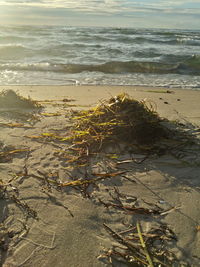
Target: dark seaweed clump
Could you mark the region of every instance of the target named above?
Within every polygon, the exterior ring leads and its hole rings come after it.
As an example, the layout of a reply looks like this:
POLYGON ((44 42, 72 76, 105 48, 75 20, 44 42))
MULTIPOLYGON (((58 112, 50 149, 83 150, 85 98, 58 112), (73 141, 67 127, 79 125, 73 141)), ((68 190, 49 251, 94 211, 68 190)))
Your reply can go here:
POLYGON ((103 102, 94 108, 86 111, 76 111, 74 117, 75 121, 76 121, 73 132, 73 138, 77 144, 81 144, 93 150, 100 149, 105 145, 114 144, 121 144, 135 145, 140 147, 145 146, 152 146, 159 141, 163 139, 167 139, 172 136, 172 132, 163 122, 164 120, 160 118, 156 111, 154 110, 153 105, 143 101, 138 101, 125 94, 121 94, 106 101, 103 102))

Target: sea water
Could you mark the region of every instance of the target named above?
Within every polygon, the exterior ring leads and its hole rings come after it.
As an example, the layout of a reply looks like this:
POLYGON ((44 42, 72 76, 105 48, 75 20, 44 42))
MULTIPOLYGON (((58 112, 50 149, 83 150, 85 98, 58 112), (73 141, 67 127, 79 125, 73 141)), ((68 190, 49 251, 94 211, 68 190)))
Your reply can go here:
POLYGON ((0 26, 0 85, 23 84, 42 85, 46 84, 57 85, 130 85, 153 86, 172 88, 177 88, 200 89, 200 31, 182 30, 152 29, 114 28, 77 27, 57 26, 0 26))

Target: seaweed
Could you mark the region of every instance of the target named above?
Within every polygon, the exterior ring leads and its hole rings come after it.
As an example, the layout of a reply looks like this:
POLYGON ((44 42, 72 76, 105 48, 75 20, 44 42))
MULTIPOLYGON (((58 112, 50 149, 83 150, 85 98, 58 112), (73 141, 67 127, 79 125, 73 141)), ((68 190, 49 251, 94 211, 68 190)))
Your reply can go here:
POLYGON ((18 149, 12 146, 9 146, 5 145, 1 140, 0 143, 0 163, 7 162, 8 162, 13 159, 13 157, 14 155, 26 152, 29 152, 29 149, 27 148, 20 148, 18 149))
POLYGON ((3 117, 19 122, 26 122, 32 125, 38 121, 39 119, 37 115, 42 109, 43 107, 40 103, 30 98, 30 97, 26 98, 20 95, 14 91, 12 90, 3 90, 0 94, 0 116, 3 117))
POLYGON ((80 110, 72 111, 72 124, 71 131, 65 136, 60 137, 50 133, 44 133, 42 138, 46 137, 64 142, 70 142, 74 145, 69 149, 73 152, 67 156, 65 152, 62 158, 66 158, 68 163, 80 164, 83 165, 89 163, 89 158, 96 153, 102 152, 108 149, 112 148, 112 154, 121 153, 123 149, 130 152, 132 150, 135 152, 143 152, 147 155, 154 153, 160 154, 164 153, 169 144, 161 146, 158 142, 169 140, 174 136, 175 130, 170 129, 166 124, 166 120, 159 117, 155 109, 156 109, 154 102, 138 101, 123 93, 108 100, 103 101, 95 107, 88 110, 80 110))
POLYGON ((173 94, 174 92, 175 91, 167 90, 163 90, 159 89, 161 90, 148 90, 145 92, 156 93, 162 93, 173 94))
MULTIPOLYGON (((144 154, 144 160, 153 154, 159 156, 169 153, 178 159, 189 153, 188 148, 198 144, 198 139, 193 131, 186 129, 187 125, 183 125, 177 122, 171 121, 165 118, 161 118, 156 111, 156 103, 145 100, 138 101, 124 93, 101 102, 96 107, 85 110, 80 110, 72 111, 72 124, 71 131, 64 136, 60 137, 56 137, 57 141, 68 142, 72 143, 70 150, 74 152, 70 155, 65 155, 68 159, 67 163, 81 164, 85 164, 89 163, 89 158, 96 153, 105 152, 114 154, 126 152, 144 154)), ((52 139, 55 137, 52 135, 52 139)))
POLYGON ((94 108, 86 111, 77 111, 73 119, 76 121, 73 136, 75 141, 85 141, 90 147, 92 146, 99 149, 105 144, 122 143, 129 144, 134 144, 140 146, 149 145, 151 146, 161 139, 169 137, 170 133, 169 129, 160 123, 163 121, 158 115, 154 108, 153 103, 148 103, 144 101, 138 101, 125 94, 121 94, 106 101, 103 102, 94 108))
POLYGON ((9 214, 2 216, 3 211, 2 207, 6 207, 6 205, 12 201, 23 213, 25 216, 25 221, 29 218, 31 218, 38 219, 37 214, 37 212, 30 207, 29 207, 27 203, 20 200, 19 193, 18 189, 12 185, 14 178, 11 178, 7 183, 3 182, 4 181, 0 179, 0 202, 1 206, 0 221, 0 266, 2 266, 4 261, 5 260, 8 249, 13 237, 17 236, 19 238, 18 234, 20 234, 25 228, 26 230, 26 223, 22 222, 23 226, 24 229, 21 229, 17 231, 15 231, 10 227, 8 226, 8 222, 7 218, 9 217, 9 214))
MULTIPOLYGON (((143 200, 142 201, 133 195, 128 195, 119 191, 117 187, 109 194, 112 200, 106 202, 99 199, 99 203, 103 205, 108 209, 112 208, 116 209, 125 215, 133 214, 133 224, 126 224, 124 218, 122 221, 122 226, 124 229, 119 232, 110 228, 106 223, 102 224, 111 237, 121 245, 120 247, 115 243, 112 248, 108 250, 98 258, 108 258, 110 263, 119 262, 123 262, 127 264, 124 266, 150 266, 154 267, 159 266, 186 266, 184 265, 178 265, 179 263, 175 255, 171 251, 171 245, 177 243, 177 238, 173 231, 165 224, 159 222, 159 217, 166 215, 169 211, 165 211, 156 204, 150 203, 143 200), (149 230, 142 230, 148 220, 149 224, 151 224, 152 220, 157 223, 147 228, 149 230), (151 207, 146 208, 142 205, 147 205, 151 207), (141 227, 140 221, 143 222, 143 227, 141 227)), ((114 266, 118 266, 117 264, 113 264, 114 266)))
MULTIPOLYGON (((179 158, 179 152, 188 145, 190 146, 196 143, 194 136, 184 129, 180 123, 161 118, 156 111, 156 107, 155 103, 146 100, 138 101, 132 98, 127 94, 124 93, 101 102, 96 107, 85 110, 73 110, 70 119, 72 123, 70 131, 61 134, 52 132, 45 132, 37 136, 25 136, 32 139, 36 139, 41 142, 46 141, 53 141, 63 143, 72 143, 67 152, 60 153, 61 158, 68 160, 65 162, 83 165, 89 163, 90 156, 107 151, 107 157, 116 158, 116 154, 124 151, 132 153, 140 153, 144 154, 144 158, 141 162, 148 158, 149 155, 156 154, 159 156, 166 154, 168 152, 179 158)), ((58 113, 41 113, 41 115, 48 116, 58 116, 62 114, 58 113)))
POLYGON ((33 109, 37 109, 43 107, 36 101, 31 99, 30 97, 26 98, 22 96, 19 95, 19 94, 12 90, 2 90, 4 91, 0 92, 0 107, 3 108, 16 108, 33 109))
POLYGON ((156 228, 152 229, 147 232, 143 232, 139 220, 135 225, 119 233, 112 229, 104 223, 103 225, 105 229, 113 239, 122 246, 115 245, 110 249, 105 251, 97 258, 102 259, 109 259, 109 262, 113 264, 117 262, 122 262, 128 266, 133 266, 137 267, 144 266, 159 267, 157 266, 170 267, 175 266, 179 267, 188 266, 187 263, 178 264, 179 263, 175 255, 171 252, 167 250, 167 244, 173 241, 177 241, 176 237, 172 230, 166 226, 162 224, 156 228))

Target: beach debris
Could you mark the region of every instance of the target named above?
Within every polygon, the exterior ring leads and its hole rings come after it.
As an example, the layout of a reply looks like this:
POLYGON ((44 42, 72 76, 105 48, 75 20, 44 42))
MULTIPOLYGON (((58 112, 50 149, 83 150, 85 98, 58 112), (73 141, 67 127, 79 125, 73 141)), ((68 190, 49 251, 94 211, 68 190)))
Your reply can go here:
POLYGON ((43 141, 41 140, 48 141, 65 142, 65 143, 70 141, 70 140, 74 138, 70 136, 68 137, 61 135, 56 134, 58 133, 49 132, 45 132, 39 135, 26 135, 23 137, 29 138, 34 140, 43 141))
POLYGON ((14 155, 30 151, 30 149, 28 148, 20 148, 18 149, 12 146, 9 146, 5 145, 1 140, 0 143, 0 163, 4 162, 8 162, 8 161, 12 160, 13 156, 16 156, 14 155))
POLYGON ((98 198, 100 204, 107 208, 112 208, 123 211, 125 213, 130 215, 131 214, 145 215, 164 216, 170 213, 177 210, 181 207, 172 207, 168 209, 165 210, 156 204, 150 203, 143 200, 143 204, 145 204, 145 206, 138 206, 138 199, 134 196, 130 196, 120 192, 116 187, 114 187, 114 191, 109 191, 109 194, 111 198, 111 200, 109 200, 105 201, 100 198, 98 198))
POLYGON ((75 127, 73 132, 75 140, 85 140, 86 144, 95 146, 100 149, 104 143, 109 144, 118 142, 141 145, 154 143, 167 135, 165 127, 160 123, 161 119, 156 112, 153 103, 142 101, 137 101, 126 94, 122 94, 111 98, 107 101, 104 101, 94 108, 86 111, 78 111, 74 113, 75 127))
MULTIPOLYGON (((19 123, 17 126, 17 123, 24 122, 28 123, 32 125, 39 121, 40 119, 38 115, 38 113, 42 111, 43 106, 38 102, 28 97, 27 98, 20 95, 16 92, 12 90, 4 90, 0 92, 0 116, 7 119, 16 121, 16 125, 15 125, 10 122, 6 125, 7 124, 1 124, 1 126, 6 126, 14 128, 15 127, 20 127, 19 123)), ((22 126, 21 124, 21 127, 25 127, 27 128, 29 126, 22 126)))
POLYGON ((75 99, 65 98, 63 98, 62 101, 65 102, 70 102, 77 101, 75 99))
POLYGON ((72 160, 74 163, 78 162, 82 158, 86 157, 86 161, 93 153, 99 153, 109 148, 112 148, 112 154, 117 152, 121 153, 123 149, 131 153, 143 154, 145 156, 141 159, 141 163, 152 154, 162 155, 168 152, 174 151, 175 153, 187 144, 196 142, 194 137, 179 126, 177 122, 172 122, 160 117, 157 113, 155 103, 147 100, 138 101, 124 93, 101 102, 94 108, 88 110, 74 111, 72 113, 72 118, 74 122, 70 133, 69 131, 67 136, 62 139, 73 143, 74 157, 72 160))
POLYGON ((40 113, 40 115, 47 117, 52 117, 59 116, 63 115, 59 112, 54 112, 56 113, 40 113))
POLYGON ((62 99, 48 99, 40 100, 37 102, 44 104, 49 104, 56 103, 57 104, 59 102, 66 102, 67 103, 72 102, 77 100, 69 98, 64 98, 62 99))
POLYGON ((105 206, 107 208, 111 207, 122 210, 128 213, 129 214, 137 214, 150 215, 154 214, 155 215, 159 215, 160 213, 161 212, 157 210, 144 208, 124 205, 120 204, 116 204, 109 202, 105 202, 100 199, 99 198, 99 202, 105 206))
POLYGON ((24 123, 0 123, 0 127, 4 127, 15 128, 24 128, 28 129, 33 128, 33 127, 29 125, 25 125, 24 123))
POLYGON ((11 180, 6 183, 4 183, 1 179, 0 182, 0 195, 1 199, 10 200, 16 204, 26 215, 26 216, 31 217, 35 219, 37 219, 37 212, 33 209, 25 202, 21 200, 20 199, 19 192, 18 188, 12 185, 12 181, 16 179, 16 176, 13 176, 11 180))
POLYGON ((124 93, 110 98, 109 100, 100 102, 100 104, 95 107, 88 110, 80 110, 72 111, 72 118, 73 124, 70 132, 68 132, 68 136, 64 136, 59 140, 73 143, 73 147, 71 149, 74 153, 66 155, 68 159, 67 163, 82 164, 86 164, 89 162, 89 158, 96 153, 105 151, 109 147, 113 149, 111 156, 117 157, 116 151, 120 151, 128 145, 130 150, 131 149, 136 152, 140 151, 144 151, 144 158, 141 162, 146 159, 145 156, 154 151, 155 146, 160 140, 170 138, 171 136, 171 130, 163 124, 163 120, 157 115, 155 103, 146 100, 138 101, 124 93))
POLYGON ((9 220, 10 222, 8 215, 1 221, 0 222, 0 265, 1 267, 3 263, 6 256, 6 253, 13 238, 15 237, 15 241, 13 242, 18 242, 22 233, 27 233, 28 229, 26 224, 28 218, 32 218, 37 219, 37 212, 30 207, 27 203, 21 200, 20 199, 19 191, 17 187, 13 186, 12 181, 13 183, 14 177, 9 180, 9 181, 5 183, 0 178, 0 195, 1 207, 2 209, 2 204, 6 206, 6 203, 14 203, 22 212, 24 216, 25 214, 25 221, 18 219, 17 220, 21 223, 23 227, 14 231, 12 223, 10 228, 9 226, 9 220))
MULTIPOLYGON (((72 188, 89 198, 96 201, 98 199, 100 204, 119 213, 130 216, 131 215, 136 219, 149 218, 159 220, 160 217, 177 210, 176 206, 165 210, 155 204, 144 202, 141 206, 137 197, 122 193, 115 187, 112 193, 106 189, 112 199, 103 200, 102 196, 95 199, 96 195, 94 189, 106 184, 105 179, 121 180, 124 178, 134 183, 138 180, 123 176, 128 171, 123 171, 117 166, 124 164, 141 163, 148 158, 151 153, 160 154, 163 149, 164 153, 167 147, 175 147, 179 150, 189 140, 184 137, 178 140, 174 139, 175 132, 166 126, 166 121, 159 117, 155 110, 155 104, 145 101, 140 102, 135 100, 124 93, 107 101, 102 102, 96 107, 92 109, 84 111, 76 111, 72 112, 74 123, 70 132, 62 131, 61 132, 52 130, 37 135, 26 136, 39 141, 62 142, 59 146, 60 150, 54 153, 54 156, 60 156, 69 165, 65 168, 72 166, 86 172, 79 173, 71 171, 69 177, 66 173, 66 180, 60 179, 58 171, 51 173, 47 173, 37 170, 38 175, 29 172, 26 165, 23 173, 19 174, 15 178, 36 178, 41 181, 43 191, 53 203, 66 209, 72 218, 74 216, 70 209, 66 206, 53 195, 52 191, 53 187, 60 191, 68 188, 72 188), (121 148, 128 145, 135 154, 129 154, 128 157, 121 157, 121 148), (103 158, 105 163, 103 168, 94 167, 103 158), (116 146, 116 151, 106 149, 110 146, 116 146), (87 169, 90 163, 89 172, 87 169), (62 145, 66 142, 66 146, 62 145)), ((173 240, 176 241, 176 237, 167 227, 162 225, 158 228, 145 231, 138 221, 131 229, 123 229, 119 232, 112 230, 108 225, 103 226, 122 247, 115 246, 104 254, 112 261, 114 259, 121 260, 129 264, 141 264, 137 266, 172 266, 174 256, 166 249, 165 242, 173 240)), ((12 180, 3 186, 6 190, 10 187, 9 193, 5 191, 3 193, 7 199, 12 200, 28 218, 38 219, 38 213, 25 202, 20 199, 18 189, 12 185, 12 180)), ((28 150, 23 150, 12 148, 6 152, 8 157, 28 150)), ((10 124, 10 127, 22 127, 23 125, 17 124, 10 124)), ((158 204, 166 204, 165 200, 160 200, 158 204)), ((0 153, 0 158, 5 158, 6 154, 0 153)), ((199 227, 195 229, 199 232, 199 227)), ((180 158, 183 156, 177 154, 180 158)))
MULTIPOLYGON (((71 111, 71 118, 72 124, 71 128, 66 131, 61 133, 57 132, 45 132, 37 136, 26 136, 26 137, 40 141, 62 142, 72 144, 62 153, 56 153, 60 157, 67 163, 74 167, 81 166, 85 166, 90 163, 90 158, 96 155, 107 151, 107 155, 111 160, 117 159, 119 153, 126 151, 136 154, 144 154, 143 158, 134 160, 131 162, 140 164, 153 154, 160 156, 168 152, 175 153, 189 141, 188 135, 176 124, 160 117, 157 113, 155 103, 147 100, 138 101, 124 93, 101 102, 95 107, 88 110, 79 110, 71 111)), ((43 113, 50 117, 58 114, 43 113)), ((118 164, 122 164, 123 162, 118 161, 118 164)))
POLYGON ((127 221, 122 219, 122 225, 123 229, 119 230, 119 226, 117 226, 117 231, 112 229, 111 227, 104 223, 103 226, 115 241, 114 245, 110 249, 106 249, 97 259, 103 260, 107 259, 114 266, 118 266, 119 263, 123 263, 126 266, 141 266, 166 267, 179 266, 177 267, 190 266, 185 263, 181 262, 171 250, 172 244, 176 247, 177 238, 174 232, 167 225, 162 223, 159 218, 164 215, 174 210, 175 209, 164 210, 155 204, 147 202, 143 200, 143 203, 151 207, 148 208, 141 206, 141 200, 137 197, 120 192, 118 188, 115 186, 113 190, 108 190, 111 200, 104 201, 100 198, 98 202, 102 204, 107 208, 112 208, 120 210, 126 215, 133 215, 133 224, 127 224, 123 222, 127 221), (152 219, 156 217, 156 219, 152 219), (119 245, 115 243, 119 243, 119 245))
POLYGON ((163 211, 163 212, 160 213, 160 215, 164 216, 174 211, 180 210, 181 207, 179 206, 174 206, 176 207, 172 207, 168 209, 163 211))
POLYGON ((173 253, 169 251, 168 247, 170 247, 171 242, 176 242, 177 239, 173 231, 169 229, 166 225, 161 225, 156 228, 153 228, 148 231, 142 231, 141 223, 138 220, 135 225, 130 226, 128 229, 118 232, 114 230, 110 227, 104 223, 103 225, 105 229, 109 234, 119 245, 114 245, 109 249, 104 251, 97 259, 103 259, 107 258, 110 263, 122 262, 128 266, 146 266, 157 267, 161 266, 165 267, 178 266, 187 266, 179 264, 177 258, 173 253))
POLYGON ((158 202, 161 204, 166 204, 166 201, 164 200, 159 200, 158 202))
POLYGON ((26 98, 19 95, 19 94, 12 90, 2 90, 4 91, 0 92, 0 107, 3 108, 15 108, 32 109, 37 109, 43 107, 36 101, 31 99, 30 97, 26 98))
POLYGON ((30 176, 34 177, 40 180, 42 179, 45 183, 49 189, 49 192, 50 190, 52 185, 54 185, 58 187, 58 188, 67 187, 72 187, 81 186, 87 184, 95 183, 95 182, 109 178, 115 177, 125 173, 125 171, 110 173, 101 173, 103 174, 97 173, 93 173, 93 176, 97 176, 97 178, 85 179, 78 179, 72 178, 75 180, 66 182, 60 182, 58 179, 58 175, 48 174, 46 174, 46 175, 39 171, 37 172, 41 175, 30 174, 30 176))
POLYGON ((36 219, 38 219, 38 217, 37 212, 33 209, 26 203, 20 200, 18 195, 17 197, 15 194, 11 194, 13 195, 10 195, 10 199, 14 201, 19 208, 24 212, 25 212, 26 216, 36 219))
POLYGON ((124 174, 127 172, 125 171, 117 171, 119 172, 105 173, 93 173, 94 176, 98 176, 104 178, 109 178, 124 174))
POLYGON ((83 105, 71 104, 70 102, 76 101, 75 99, 71 99, 66 98, 62 99, 57 99, 41 100, 43 101, 39 100, 38 103, 40 103, 42 105, 51 105, 53 107, 71 108, 72 107, 80 107, 84 106, 83 107, 87 106, 88 108, 88 105, 83 105))
POLYGON ((12 109, 10 108, 6 110, 0 108, 0 116, 5 119, 10 121, 7 123, 7 122, 1 124, 1 127, 9 127, 13 128, 16 127, 20 127, 18 126, 12 126, 12 124, 19 123, 25 124, 24 125, 24 127, 22 126, 23 128, 27 128, 30 127, 29 125, 33 126, 36 123, 41 120, 41 119, 38 113, 41 111, 38 109, 32 110, 34 109, 28 110, 30 109, 12 109), (12 121, 14 121, 15 122, 9 122, 12 121))
POLYGON ((143 247, 144 252, 146 255, 147 262, 149 263, 149 267, 154 267, 153 261, 152 260, 147 247, 143 238, 143 236, 141 232, 141 227, 138 221, 136 225, 138 233, 138 235, 141 243, 142 249, 143 247))
POLYGON ((196 228, 197 231, 200 231, 200 225, 197 225, 196 228))
POLYGON ((164 93, 173 94, 174 92, 175 91, 167 90, 161 90, 157 89, 159 90, 148 90, 145 92, 156 93, 164 93))

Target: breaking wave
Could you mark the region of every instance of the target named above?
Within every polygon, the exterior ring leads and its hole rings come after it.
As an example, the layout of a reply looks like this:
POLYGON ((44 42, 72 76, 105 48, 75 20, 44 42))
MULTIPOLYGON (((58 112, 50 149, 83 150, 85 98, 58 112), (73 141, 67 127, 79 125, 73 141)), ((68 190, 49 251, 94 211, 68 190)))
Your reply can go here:
POLYGON ((171 73, 178 74, 189 74, 200 75, 200 56, 194 56, 179 63, 175 63, 171 64, 169 63, 165 64, 160 62, 148 62, 126 61, 125 62, 119 61, 111 61, 101 64, 71 64, 73 63, 65 64, 54 64, 45 62, 41 63, 12 63, 0 64, 0 69, 3 70, 26 71, 41 71, 69 73, 94 72, 100 72, 108 74, 136 73, 144 73, 167 74, 171 73))

